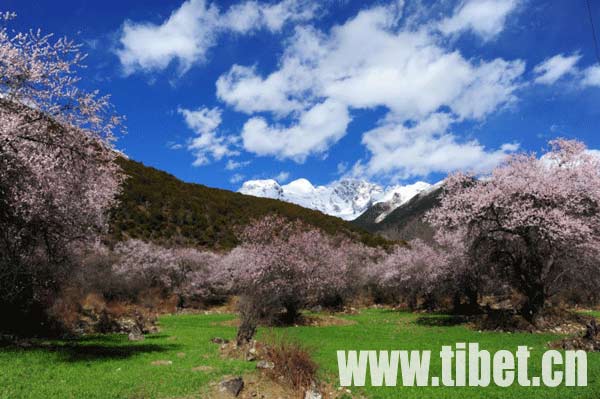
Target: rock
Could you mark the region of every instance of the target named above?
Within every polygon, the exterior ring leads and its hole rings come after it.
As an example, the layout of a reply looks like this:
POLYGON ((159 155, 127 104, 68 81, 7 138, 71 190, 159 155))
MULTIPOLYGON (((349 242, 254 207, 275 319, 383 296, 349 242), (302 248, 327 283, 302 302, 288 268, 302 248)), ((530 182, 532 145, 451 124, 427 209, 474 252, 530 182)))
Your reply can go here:
POLYGON ((140 327, 139 329, 138 324, 136 320, 132 318, 128 317, 124 317, 114 320, 118 327, 117 327, 120 332, 128 332, 132 333, 136 335, 140 335, 142 333, 140 327))
POLYGON ((128 340, 131 341, 141 341, 145 339, 144 335, 143 335, 139 329, 137 331, 133 331, 128 334, 128 340))
POLYGON ((249 349, 246 355, 246 360, 249 361, 253 361, 257 359, 258 353, 255 347, 253 347, 249 349))
POLYGON ((244 382, 242 377, 236 377, 231 379, 223 380, 219 385, 219 390, 222 392, 228 392, 236 398, 242 390, 244 386, 244 382))
POLYGON ((151 364, 156 366, 165 365, 172 365, 172 361, 168 360, 158 360, 151 362, 151 364))
POLYGON ((224 339, 219 337, 216 337, 211 339, 211 342, 217 344, 225 344, 229 343, 229 340, 224 339))
POLYGON ((257 361, 256 368, 261 369, 272 369, 275 367, 274 363, 269 361, 263 360, 262 360, 258 362, 257 361))
POLYGON ((311 389, 306 391, 305 394, 304 399, 322 399, 322 394, 315 388, 311 388, 311 389))

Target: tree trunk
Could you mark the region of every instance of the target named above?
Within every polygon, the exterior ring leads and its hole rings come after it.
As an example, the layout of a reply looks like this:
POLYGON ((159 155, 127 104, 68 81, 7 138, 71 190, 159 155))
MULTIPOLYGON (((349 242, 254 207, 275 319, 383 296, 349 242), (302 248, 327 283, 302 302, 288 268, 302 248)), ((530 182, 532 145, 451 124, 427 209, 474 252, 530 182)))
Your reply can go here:
POLYGON ((460 291, 455 293, 453 299, 453 313, 463 315, 470 315, 477 314, 481 313, 481 309, 478 300, 479 300, 478 291, 472 288, 468 287, 461 292, 460 291), (463 298, 466 298, 466 302, 463 302, 463 298))
POLYGON ((538 284, 532 284, 525 290, 526 302, 522 308, 521 313, 524 318, 534 325, 537 318, 543 309, 546 302, 547 296, 545 288, 542 284, 536 283, 538 284))
POLYGON ((285 307, 285 314, 283 315, 282 322, 286 325, 291 325, 295 323, 298 319, 300 315, 297 304, 292 302, 293 303, 288 303, 284 305, 285 307))
POLYGON ((236 338, 236 343, 238 346, 242 346, 251 342, 255 334, 257 326, 253 319, 245 319, 243 318, 239 327, 236 338))

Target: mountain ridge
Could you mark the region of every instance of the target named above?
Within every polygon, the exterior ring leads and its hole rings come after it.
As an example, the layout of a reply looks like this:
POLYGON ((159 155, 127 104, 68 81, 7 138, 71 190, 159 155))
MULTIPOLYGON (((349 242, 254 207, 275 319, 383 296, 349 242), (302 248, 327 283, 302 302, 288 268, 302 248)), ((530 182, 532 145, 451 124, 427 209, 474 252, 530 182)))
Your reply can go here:
POLYGON ((238 192, 249 195, 265 198, 271 198, 292 203, 349 221, 355 219, 374 205, 382 203, 386 203, 386 211, 390 212, 417 194, 431 187, 430 183, 418 182, 408 185, 398 185, 386 187, 360 179, 345 178, 326 185, 314 186, 308 179, 300 178, 282 186, 275 179, 250 180, 243 183, 238 192))
POLYGON ((430 188, 419 193, 406 202, 386 214, 385 204, 377 204, 369 209, 351 223, 372 233, 380 235, 390 240, 401 240, 408 241, 417 238, 427 241, 431 241, 434 235, 435 231, 425 220, 425 215, 432 209, 439 205, 441 197, 443 193, 443 181, 441 181, 430 187, 430 188))

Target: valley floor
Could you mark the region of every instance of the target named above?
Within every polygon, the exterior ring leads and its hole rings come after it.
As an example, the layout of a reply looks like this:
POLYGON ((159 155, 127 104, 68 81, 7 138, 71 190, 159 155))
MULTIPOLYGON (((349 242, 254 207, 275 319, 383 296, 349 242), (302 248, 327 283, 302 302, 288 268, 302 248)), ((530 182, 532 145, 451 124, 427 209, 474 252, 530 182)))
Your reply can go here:
MULTIPOLYGON (((218 345, 209 342, 212 337, 234 338, 236 329, 230 321, 235 316, 226 314, 164 316, 160 320, 161 333, 147 336, 144 341, 131 342, 123 335, 91 336, 74 340, 24 342, 23 344, 0 347, 0 399, 32 398, 207 398, 206 390, 211 383, 220 381, 224 375, 241 375, 255 372, 255 363, 221 358, 218 345)), ((532 350, 530 375, 540 375, 540 358, 548 342, 558 339, 559 335, 522 333, 516 334, 474 331, 463 325, 453 323, 451 318, 439 315, 424 315, 369 308, 356 315, 338 316, 351 321, 342 325, 315 327, 295 327, 260 330, 258 340, 270 334, 284 334, 286 338, 298 340, 306 345, 321 368, 321 378, 335 384, 337 380, 337 350, 357 350, 432 349, 432 373, 439 373, 441 362, 436 355, 443 345, 453 345, 458 342, 477 342, 484 348, 493 352, 502 349, 515 351, 518 345, 528 345, 532 350)), ((486 388, 429 387, 409 388, 399 387, 352 389, 352 394, 360 393, 369 398, 503 398, 535 399, 566 398, 592 399, 600 397, 600 353, 589 353, 588 358, 588 387, 528 388, 514 386, 506 389, 493 386, 486 388)))

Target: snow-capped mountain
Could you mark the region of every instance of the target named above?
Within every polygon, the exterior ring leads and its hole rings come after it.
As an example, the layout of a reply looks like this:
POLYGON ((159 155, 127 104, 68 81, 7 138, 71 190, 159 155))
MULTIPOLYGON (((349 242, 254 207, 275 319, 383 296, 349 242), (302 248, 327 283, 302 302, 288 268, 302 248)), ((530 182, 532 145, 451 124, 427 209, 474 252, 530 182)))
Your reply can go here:
POLYGON ((420 192, 430 187, 429 183, 419 182, 404 186, 398 185, 385 188, 377 184, 371 183, 365 180, 353 179, 344 179, 321 186, 314 186, 306 179, 301 178, 283 185, 272 179, 246 181, 238 191, 244 194, 277 199, 296 204, 347 220, 355 219, 373 205, 377 203, 386 203, 386 214, 390 212, 420 192))

